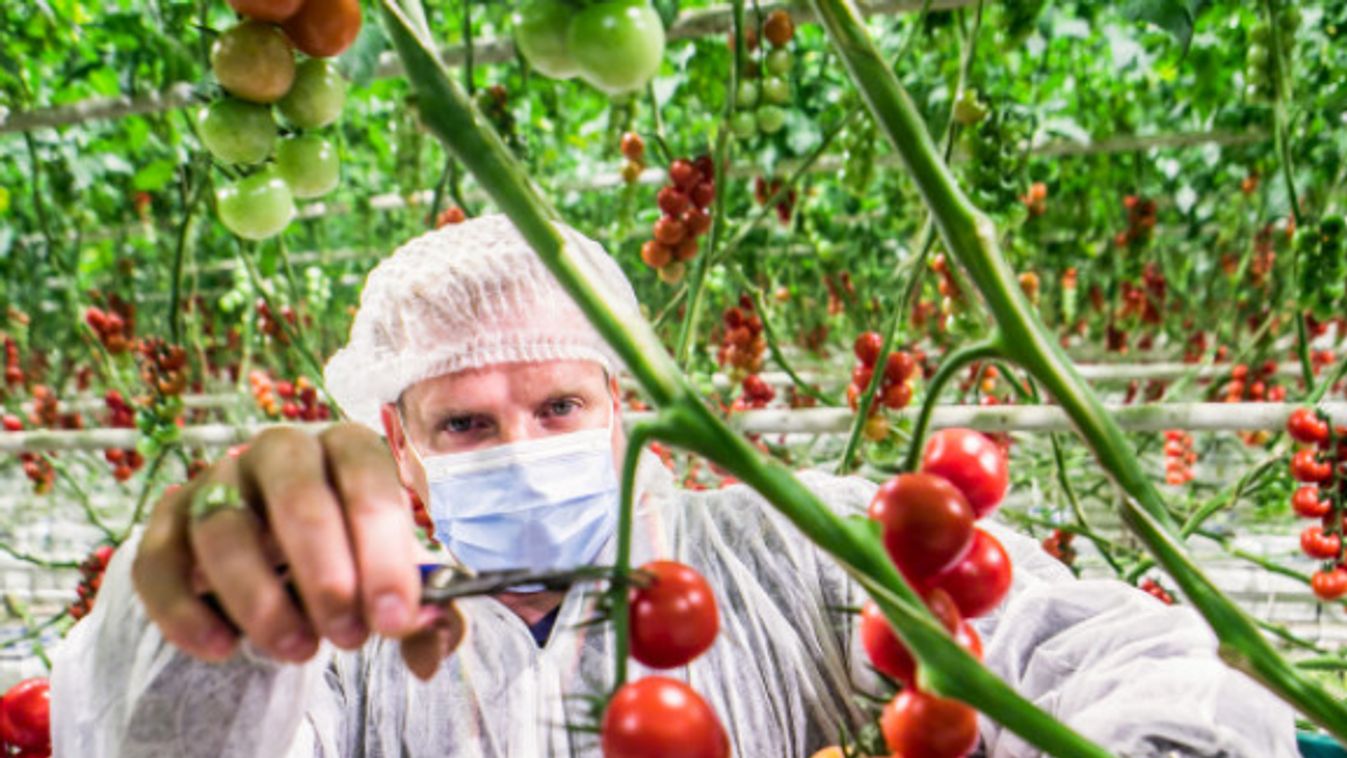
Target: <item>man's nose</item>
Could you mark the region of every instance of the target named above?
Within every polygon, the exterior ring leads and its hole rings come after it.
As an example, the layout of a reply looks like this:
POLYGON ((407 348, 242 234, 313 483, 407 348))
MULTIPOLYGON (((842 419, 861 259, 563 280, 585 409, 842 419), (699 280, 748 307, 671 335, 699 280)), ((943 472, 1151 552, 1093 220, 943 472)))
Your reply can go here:
POLYGON ((530 439, 534 436, 529 417, 525 414, 513 414, 500 422, 500 438, 501 444, 509 444, 524 441, 530 439))

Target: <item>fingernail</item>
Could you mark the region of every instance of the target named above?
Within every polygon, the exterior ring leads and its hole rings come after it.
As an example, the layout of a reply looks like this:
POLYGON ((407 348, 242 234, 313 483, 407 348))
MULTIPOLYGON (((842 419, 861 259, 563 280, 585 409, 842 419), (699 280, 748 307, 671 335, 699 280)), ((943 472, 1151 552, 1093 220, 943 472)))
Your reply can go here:
POLYGON ((340 646, 348 648, 360 645, 368 634, 368 630, 364 622, 355 613, 338 618, 331 626, 330 636, 334 642, 340 646))
POLYGON ((285 636, 276 644, 276 650, 282 657, 293 660, 303 659, 309 652, 315 641, 313 635, 306 631, 296 631, 285 636))
POLYGON ((387 593, 376 598, 374 605, 374 619, 376 628, 382 633, 388 634, 400 631, 407 626, 409 612, 407 606, 397 594, 387 593))

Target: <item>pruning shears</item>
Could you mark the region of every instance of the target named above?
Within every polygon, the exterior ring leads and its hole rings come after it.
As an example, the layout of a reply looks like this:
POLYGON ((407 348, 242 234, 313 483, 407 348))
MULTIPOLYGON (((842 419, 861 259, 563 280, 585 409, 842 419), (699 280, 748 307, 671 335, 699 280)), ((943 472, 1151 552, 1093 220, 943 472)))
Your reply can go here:
POLYGON ((523 568, 476 572, 459 564, 420 564, 422 584, 421 604, 439 604, 459 598, 505 592, 515 588, 544 589, 550 590, 563 589, 577 581, 609 577, 613 573, 610 566, 583 566, 570 569, 540 571, 523 568))

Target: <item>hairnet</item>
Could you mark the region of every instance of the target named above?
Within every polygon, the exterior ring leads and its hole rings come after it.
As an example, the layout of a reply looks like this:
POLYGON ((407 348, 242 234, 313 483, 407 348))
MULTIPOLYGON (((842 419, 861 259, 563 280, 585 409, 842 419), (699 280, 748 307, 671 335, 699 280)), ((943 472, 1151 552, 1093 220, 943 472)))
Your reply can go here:
MULTIPOLYGON (((423 379, 494 364, 574 359, 596 361, 615 373, 622 364, 507 217, 490 215, 443 227, 410 240, 374 268, 367 278, 347 344, 327 362, 324 375, 328 392, 350 418, 381 432, 380 406, 396 400, 404 389, 423 379)), ((637 313, 636 296, 621 269, 599 244, 558 221, 556 226, 591 279, 618 311, 637 313)))

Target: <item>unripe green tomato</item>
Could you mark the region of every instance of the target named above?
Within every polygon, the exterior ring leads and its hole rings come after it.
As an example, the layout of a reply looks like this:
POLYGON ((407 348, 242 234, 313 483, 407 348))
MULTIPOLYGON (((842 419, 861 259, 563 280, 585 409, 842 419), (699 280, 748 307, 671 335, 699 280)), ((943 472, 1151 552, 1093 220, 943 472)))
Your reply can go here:
POLYGON ((1299 28, 1302 21, 1302 15, 1299 9, 1292 0, 1283 6, 1280 12, 1278 23, 1281 29, 1293 32, 1299 28))
POLYGON ((1261 23, 1254 26, 1250 31, 1250 40, 1251 44, 1260 44, 1266 46, 1271 42, 1271 31, 1270 27, 1261 23))
POLYGON ((758 130, 758 123, 753 111, 749 110, 740 110, 735 113, 731 123, 732 130, 736 137, 743 139, 748 139, 754 136, 758 130))
POLYGON ((766 60, 766 68, 769 73, 779 76, 784 76, 789 72, 792 64, 792 56, 789 50, 783 49, 776 49, 768 53, 766 60))
POLYGON ((296 210, 290 188, 283 179, 272 171, 267 170, 222 187, 216 193, 217 211, 221 221, 229 230, 241 237, 252 240, 261 240, 280 234, 295 216, 296 210))
POLYGON ((766 102, 770 104, 781 105, 788 103, 790 99, 790 88, 788 82, 784 79, 777 77, 769 77, 763 81, 762 88, 763 97, 766 102))
POLYGON ((512 16, 515 43, 524 57, 534 69, 546 76, 557 79, 568 79, 579 73, 579 68, 568 47, 567 32, 574 9, 560 0, 533 0, 522 5, 512 16))
POLYGON ((283 139, 276 150, 276 170, 290 187, 294 197, 300 199, 314 198, 326 194, 336 187, 340 178, 340 162, 335 149, 331 143, 313 133, 283 139))
POLYGON ((1247 53, 1247 63, 1250 68, 1265 68, 1270 58, 1269 49, 1264 45, 1258 44, 1254 44, 1249 46, 1247 53))
POLYGON ((760 93, 760 88, 757 80, 744 80, 739 83, 736 95, 736 105, 741 108, 751 108, 757 105, 760 93))
POLYGON ((299 64, 291 88, 279 102, 278 107, 283 116, 291 123, 303 129, 317 129, 333 123, 340 115, 347 95, 349 84, 329 59, 311 58, 299 64))
POLYGON ((657 72, 662 61, 665 44, 665 32, 660 17, 647 0, 601 0, 586 6, 571 18, 567 35, 567 45, 577 64, 581 77, 592 86, 610 95, 626 94, 643 88, 657 72))
POLYGON ((786 115, 783 109, 775 105, 765 105, 757 109, 756 118, 759 129, 766 134, 773 134, 779 131, 784 127, 786 115))
POLYGON ((204 108, 198 113, 198 132, 204 146, 220 162, 235 164, 254 164, 265 160, 270 154, 277 136, 277 129, 269 107, 225 96, 204 108))
POLYGON ((279 28, 273 25, 254 21, 245 21, 221 34, 213 44, 210 55, 212 69, 221 86, 236 97, 258 103, 272 103, 282 98, 292 85, 295 74, 294 54, 289 40, 279 28))

